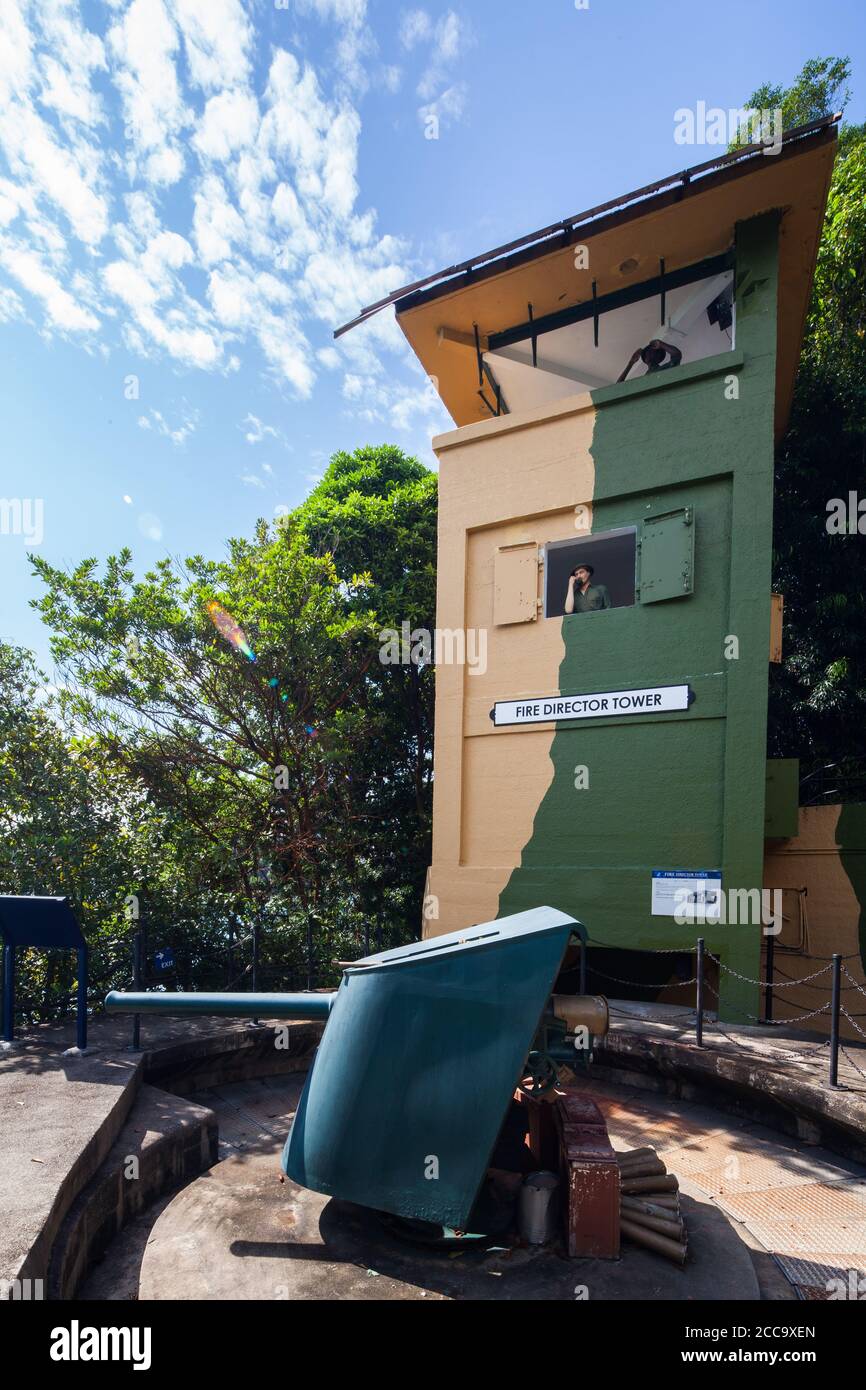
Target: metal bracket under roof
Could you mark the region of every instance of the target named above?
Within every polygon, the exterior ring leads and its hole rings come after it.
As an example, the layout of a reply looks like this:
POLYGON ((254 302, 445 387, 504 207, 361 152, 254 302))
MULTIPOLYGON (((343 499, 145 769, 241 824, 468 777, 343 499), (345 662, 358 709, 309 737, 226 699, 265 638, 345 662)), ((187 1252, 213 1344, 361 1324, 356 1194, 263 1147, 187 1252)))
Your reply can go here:
POLYGON ((497 333, 488 336, 488 350, 492 352, 587 319, 594 319, 594 343, 598 347, 598 322, 601 315, 654 296, 730 270, 734 264, 734 253, 732 249, 719 255, 708 257, 691 265, 669 272, 664 272, 664 262, 660 261, 660 274, 646 281, 621 288, 598 297, 594 281, 592 298, 540 318, 534 318, 497 333))

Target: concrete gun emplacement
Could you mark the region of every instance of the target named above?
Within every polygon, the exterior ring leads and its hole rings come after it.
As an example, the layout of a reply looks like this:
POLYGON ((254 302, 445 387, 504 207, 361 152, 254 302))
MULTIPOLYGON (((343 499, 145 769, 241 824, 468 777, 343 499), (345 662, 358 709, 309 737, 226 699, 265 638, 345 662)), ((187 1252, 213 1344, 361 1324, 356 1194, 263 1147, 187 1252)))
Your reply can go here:
POLYGON ((345 967, 339 988, 332 993, 110 993, 105 1001, 108 1012, 319 1021, 326 1024, 282 1156, 283 1172, 298 1185, 382 1212, 465 1230, 516 1087, 536 1098, 555 1087, 560 1066, 576 1071, 588 1068, 594 1040, 608 1032, 607 1002, 599 996, 552 993, 570 945, 587 946, 583 924, 554 908, 542 907, 366 957, 345 967))

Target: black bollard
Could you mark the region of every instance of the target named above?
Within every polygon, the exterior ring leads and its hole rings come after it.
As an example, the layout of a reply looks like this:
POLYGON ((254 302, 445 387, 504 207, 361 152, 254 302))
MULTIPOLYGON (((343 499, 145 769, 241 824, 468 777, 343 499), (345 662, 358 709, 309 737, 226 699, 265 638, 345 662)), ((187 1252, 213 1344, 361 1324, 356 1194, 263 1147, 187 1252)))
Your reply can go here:
POLYGON ((699 1048, 703 1046, 704 976, 704 938, 697 938, 696 978, 696 1043, 699 1048))
POLYGON ((838 1087, 838 1063, 840 1039, 841 979, 841 970, 842 958, 841 954, 833 954, 832 961, 831 1025, 830 1040, 830 1070, 829 1083, 831 1087, 838 1087))
POLYGON ((773 984, 774 962, 774 935, 770 934, 767 937, 766 968, 765 1013, 765 1023, 769 1024, 773 1022, 772 1014, 773 1006, 773 984))

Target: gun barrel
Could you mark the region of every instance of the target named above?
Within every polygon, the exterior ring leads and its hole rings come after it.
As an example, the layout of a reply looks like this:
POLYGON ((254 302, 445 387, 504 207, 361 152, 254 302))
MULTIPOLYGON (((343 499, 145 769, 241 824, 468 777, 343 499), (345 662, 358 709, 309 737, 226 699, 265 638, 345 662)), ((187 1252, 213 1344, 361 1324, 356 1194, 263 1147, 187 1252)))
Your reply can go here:
POLYGON ((337 993, 306 993, 284 994, 275 993, 133 992, 112 991, 106 996, 105 1007, 109 1013, 226 1016, 271 1019, 275 1018, 299 1021, 327 1020, 337 993))

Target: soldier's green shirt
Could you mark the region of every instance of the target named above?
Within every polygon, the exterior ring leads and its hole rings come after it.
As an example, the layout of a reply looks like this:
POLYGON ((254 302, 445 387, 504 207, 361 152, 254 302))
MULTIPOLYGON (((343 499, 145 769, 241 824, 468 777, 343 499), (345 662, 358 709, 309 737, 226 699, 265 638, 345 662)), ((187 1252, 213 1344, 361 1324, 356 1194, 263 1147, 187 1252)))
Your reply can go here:
POLYGON ((596 585, 590 584, 584 593, 576 584, 574 590, 574 612, 578 613, 612 608, 612 604, 607 588, 601 584, 596 585))

